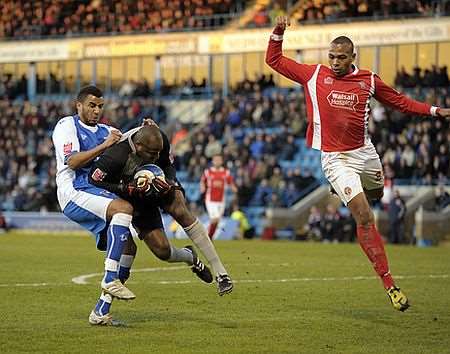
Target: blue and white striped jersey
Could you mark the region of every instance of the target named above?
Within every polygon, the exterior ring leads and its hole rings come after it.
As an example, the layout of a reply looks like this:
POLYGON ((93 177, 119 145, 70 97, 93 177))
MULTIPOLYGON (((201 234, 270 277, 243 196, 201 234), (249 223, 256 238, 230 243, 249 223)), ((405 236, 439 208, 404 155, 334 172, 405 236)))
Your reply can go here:
POLYGON ((71 199, 71 195, 77 190, 89 187, 87 174, 89 173, 91 167, 91 163, 75 171, 71 169, 67 166, 67 160, 73 153, 91 150, 102 143, 109 136, 110 132, 114 128, 104 124, 98 124, 95 126, 88 126, 81 121, 78 115, 64 117, 59 120, 52 134, 52 138, 55 149, 57 168, 56 179, 58 200, 62 211, 71 199))

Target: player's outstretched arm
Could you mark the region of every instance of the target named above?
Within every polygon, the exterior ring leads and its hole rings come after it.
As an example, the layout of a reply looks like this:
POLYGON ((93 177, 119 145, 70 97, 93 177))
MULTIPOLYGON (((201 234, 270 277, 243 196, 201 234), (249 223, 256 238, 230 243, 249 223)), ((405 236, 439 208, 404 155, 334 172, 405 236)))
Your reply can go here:
POLYGON ((430 115, 437 116, 442 109, 424 102, 417 101, 412 99, 408 97, 403 93, 399 92, 382 81, 380 77, 376 74, 374 75, 375 91, 374 98, 380 102, 397 110, 407 114, 414 114, 428 116, 430 115))

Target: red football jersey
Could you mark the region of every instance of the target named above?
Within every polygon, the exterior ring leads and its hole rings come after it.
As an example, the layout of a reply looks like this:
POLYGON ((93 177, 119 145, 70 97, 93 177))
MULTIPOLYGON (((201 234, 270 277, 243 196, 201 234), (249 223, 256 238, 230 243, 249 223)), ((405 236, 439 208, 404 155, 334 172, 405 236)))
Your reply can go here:
POLYGON ((234 184, 233 178, 228 169, 222 167, 218 169, 211 167, 205 170, 201 178, 201 183, 204 183, 206 187, 206 194, 205 199, 206 201, 221 202, 225 201, 225 190, 226 186, 234 184))
POLYGON ((299 63, 282 55, 282 36, 273 35, 270 39, 266 55, 266 63, 272 68, 284 76, 304 86, 308 123, 306 137, 308 146, 326 152, 341 152, 355 149, 364 145, 368 135, 368 123, 370 112, 370 99, 373 97, 382 103, 405 113, 425 115, 436 115, 437 107, 410 99, 384 83, 377 75, 368 70, 361 70, 354 66, 352 72, 342 77, 337 77, 329 67, 319 64, 311 65, 299 63))

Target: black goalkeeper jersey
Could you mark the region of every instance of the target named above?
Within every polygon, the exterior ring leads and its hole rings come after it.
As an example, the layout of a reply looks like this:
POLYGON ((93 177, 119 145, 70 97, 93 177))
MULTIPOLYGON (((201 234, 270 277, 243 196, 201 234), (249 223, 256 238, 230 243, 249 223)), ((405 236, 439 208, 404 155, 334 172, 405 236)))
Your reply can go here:
MULTIPOLYGON (((137 168, 140 167, 140 164, 133 164, 133 157, 138 160, 133 151, 131 136, 140 128, 136 128, 124 134, 122 138, 119 142, 105 150, 94 163, 89 174, 89 182, 98 187, 109 191, 116 194, 125 199, 129 199, 129 196, 124 194, 120 183, 129 183, 132 179, 137 168)), ((163 170, 167 179, 176 182, 176 171, 170 155, 170 143, 166 134, 160 130, 163 140, 163 148, 160 153, 159 158, 155 163, 163 170)))

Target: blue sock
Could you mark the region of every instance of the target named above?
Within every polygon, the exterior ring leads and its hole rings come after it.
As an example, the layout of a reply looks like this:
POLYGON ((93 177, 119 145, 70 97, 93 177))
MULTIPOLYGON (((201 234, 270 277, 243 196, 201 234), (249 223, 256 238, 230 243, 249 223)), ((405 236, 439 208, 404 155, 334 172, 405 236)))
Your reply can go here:
POLYGON ((108 283, 116 279, 117 277, 117 276, 116 272, 110 271, 106 271, 105 274, 104 278, 106 283, 108 283))
POLYGON ((102 293, 96 305, 95 310, 98 314, 102 316, 109 313, 112 301, 112 297, 108 294, 106 294, 102 293))
POLYGON ((128 279, 130 275, 131 266, 132 266, 135 256, 133 255, 122 254, 119 264, 118 277, 122 283, 125 283, 128 279))
POLYGON ((123 266, 119 266, 119 269, 118 276, 120 280, 123 284, 127 281, 130 275, 130 268, 124 267, 123 266))
POLYGON ((107 252, 105 262, 105 274, 104 279, 106 283, 110 282, 118 278, 118 267, 121 255, 124 247, 130 234, 129 227, 132 216, 124 213, 119 213, 114 215, 107 231, 107 252))

